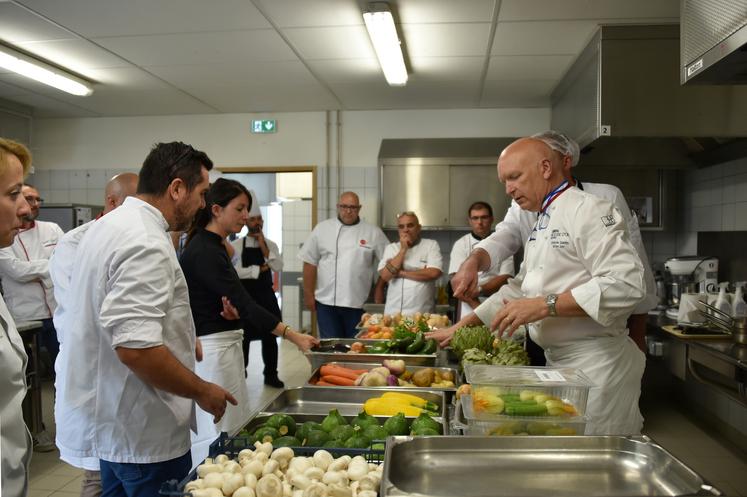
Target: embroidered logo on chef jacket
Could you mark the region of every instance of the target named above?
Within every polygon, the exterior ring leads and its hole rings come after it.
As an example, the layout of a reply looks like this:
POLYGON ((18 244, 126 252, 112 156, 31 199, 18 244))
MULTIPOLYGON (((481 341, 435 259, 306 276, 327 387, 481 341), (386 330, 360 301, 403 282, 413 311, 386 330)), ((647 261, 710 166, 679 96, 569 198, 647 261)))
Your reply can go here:
POLYGON ((367 241, 365 239, 361 239, 359 242, 359 247, 362 248, 371 250, 374 248, 372 247, 367 245, 367 241))
POLYGON ((570 244, 570 237, 568 232, 557 230, 559 229, 553 229, 550 235, 550 244, 552 248, 556 249, 560 249, 567 248, 570 244))
POLYGON ((615 215, 608 215, 606 216, 602 216, 601 219, 604 226, 607 227, 613 226, 616 222, 614 216, 615 215))

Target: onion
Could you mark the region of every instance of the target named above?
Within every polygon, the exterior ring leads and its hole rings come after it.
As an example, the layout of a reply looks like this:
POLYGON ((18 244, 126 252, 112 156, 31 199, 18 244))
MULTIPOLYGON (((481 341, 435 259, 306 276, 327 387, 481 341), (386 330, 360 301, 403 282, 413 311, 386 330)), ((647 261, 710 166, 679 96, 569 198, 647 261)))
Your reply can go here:
POLYGON ((397 386, 399 385, 397 377, 391 374, 387 377, 387 382, 388 386, 397 386))

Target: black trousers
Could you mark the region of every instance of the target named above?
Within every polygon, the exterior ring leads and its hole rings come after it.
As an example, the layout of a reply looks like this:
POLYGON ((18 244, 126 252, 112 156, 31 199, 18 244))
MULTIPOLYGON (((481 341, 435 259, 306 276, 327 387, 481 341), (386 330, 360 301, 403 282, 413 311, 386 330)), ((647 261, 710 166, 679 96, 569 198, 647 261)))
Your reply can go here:
MULTIPOLYGON (((248 360, 250 345, 250 341, 260 341, 262 346, 262 357, 264 364, 264 373, 265 377, 277 376, 278 356, 278 350, 277 337, 271 332, 274 330, 263 330, 259 329, 254 325, 250 317, 244 320, 244 339, 242 343, 242 347, 245 369, 248 365, 248 360)), ((242 280, 247 291, 258 304, 281 320, 282 320, 281 312, 274 293, 271 287, 265 288, 257 284, 256 280, 242 280)))

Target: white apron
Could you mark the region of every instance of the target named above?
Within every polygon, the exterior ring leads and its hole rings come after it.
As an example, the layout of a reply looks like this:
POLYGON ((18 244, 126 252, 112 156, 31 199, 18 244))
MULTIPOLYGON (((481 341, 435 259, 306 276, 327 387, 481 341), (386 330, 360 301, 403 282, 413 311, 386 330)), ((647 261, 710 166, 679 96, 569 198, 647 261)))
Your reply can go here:
POLYGON ((584 372, 596 385, 589 390, 587 410, 591 418, 585 431, 585 435, 639 435, 643 424, 643 419, 638 406, 641 389, 641 381, 645 365, 645 356, 627 335, 605 337, 594 337, 589 340, 581 340, 567 346, 550 348, 545 351, 547 366, 577 368, 584 372))
POLYGON ((225 414, 218 423, 214 423, 214 416, 197 407, 197 433, 192 433, 192 447, 191 452, 193 469, 207 457, 210 445, 219 435, 221 431, 230 432, 239 429, 248 418, 248 394, 244 372, 242 347, 243 331, 240 329, 221 332, 199 337, 202 344, 203 360, 196 363, 195 373, 204 380, 218 385, 229 391, 238 400, 238 405, 227 404, 225 414))

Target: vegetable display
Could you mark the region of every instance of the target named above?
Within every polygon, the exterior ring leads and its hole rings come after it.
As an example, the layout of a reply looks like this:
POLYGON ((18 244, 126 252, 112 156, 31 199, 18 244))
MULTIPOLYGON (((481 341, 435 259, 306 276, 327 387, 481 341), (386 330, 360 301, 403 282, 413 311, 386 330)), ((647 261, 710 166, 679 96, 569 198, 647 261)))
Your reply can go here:
POLYGON ((298 426, 294 436, 280 434, 278 430, 268 424, 277 424, 278 417, 283 417, 285 425, 289 424, 287 417, 296 425, 291 416, 284 414, 273 414, 260 426, 252 428, 251 432, 245 428, 238 436, 248 438, 250 443, 269 443, 276 448, 281 447, 367 448, 375 441, 385 439, 391 435, 414 435, 441 434, 441 424, 432 418, 438 415, 438 406, 417 396, 388 392, 381 397, 370 400, 366 403, 371 409, 366 409, 349 420, 339 414, 335 408, 319 423, 310 420, 298 426), (384 409, 372 408, 380 403, 389 407, 384 409), (391 416, 382 423, 376 416, 391 416), (411 423, 405 416, 416 417, 411 423), (437 431, 431 434, 425 428, 437 431), (391 414, 379 414, 384 411, 391 414))
MULTIPOLYGON (((521 344, 513 340, 503 340, 490 336, 490 344, 486 346, 488 337, 483 333, 488 329, 483 327, 473 327, 471 328, 462 328, 455 333, 455 339, 460 330, 468 330, 462 333, 459 348, 462 367, 469 364, 488 364, 493 365, 516 366, 529 365, 530 361, 528 355, 521 344), (479 347, 473 347, 462 350, 461 346, 478 342, 479 347)), ((456 352, 457 350, 452 339, 452 346, 456 352)))
POLYGON ((318 378, 313 378, 311 382, 319 386, 356 386, 373 387, 388 386, 442 388, 454 388, 456 378, 453 370, 426 367, 418 369, 413 372, 407 370, 404 360, 385 360, 380 367, 370 369, 354 369, 335 363, 327 363, 320 366, 318 378))
POLYGON ((248 448, 241 451, 235 461, 222 454, 213 459, 209 458, 197 467, 198 478, 185 484, 184 492, 190 492, 193 497, 337 497, 376 497, 382 477, 383 464, 370 463, 362 456, 353 457, 346 455, 336 458, 325 450, 318 450, 310 457, 296 456, 291 447, 273 448, 271 444, 256 442, 253 450, 248 448))
POLYGON ((456 329, 450 344, 455 354, 461 359, 465 352, 470 349, 477 349, 485 353, 492 352, 492 347, 494 336, 486 326, 467 326, 456 329))
POLYGON ((411 332, 416 332, 423 326, 427 330, 446 327, 449 325, 449 319, 447 315, 442 315, 418 312, 413 315, 404 315, 397 313, 393 315, 381 314, 363 314, 358 327, 367 329, 360 337, 366 339, 391 339, 397 328, 403 328, 411 332))
POLYGON ((509 392, 499 387, 484 386, 472 387, 472 403, 475 414, 505 415, 510 416, 562 416, 567 417, 580 415, 573 405, 558 398, 536 390, 523 390, 519 392, 509 392))
POLYGON ((423 329, 414 332, 410 331, 404 327, 396 327, 391 339, 386 341, 378 342, 368 345, 358 342, 351 345, 349 353, 384 354, 399 354, 422 355, 428 355, 436 353, 438 345, 437 341, 433 339, 426 339, 424 334, 430 330, 422 323, 423 329))

